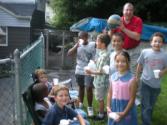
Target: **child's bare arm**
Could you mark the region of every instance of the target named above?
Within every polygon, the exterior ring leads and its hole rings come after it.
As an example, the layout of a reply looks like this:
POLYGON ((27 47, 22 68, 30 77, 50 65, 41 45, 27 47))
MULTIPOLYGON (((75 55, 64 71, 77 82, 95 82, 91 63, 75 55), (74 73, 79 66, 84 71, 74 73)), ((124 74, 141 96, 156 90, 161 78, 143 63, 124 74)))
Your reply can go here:
POLYGON ((165 75, 166 73, 167 75, 167 66, 166 68, 160 71, 159 76, 161 77, 165 75))
POLYGON ((67 54, 69 56, 73 55, 77 53, 77 49, 79 45, 79 43, 77 43, 70 49, 69 50, 67 54))
POLYGON ((139 80, 140 74, 142 70, 142 65, 138 63, 137 65, 136 72, 136 76, 137 80, 139 80))
POLYGON ((77 117, 77 118, 80 123, 80 125, 86 125, 84 120, 82 116, 78 114, 77 117))
POLYGON ((110 85, 107 96, 107 113, 111 112, 112 108, 111 110, 111 104, 112 92, 112 88, 111 83, 110 85))
POLYGON ((85 70, 87 74, 91 74, 98 75, 102 74, 102 71, 97 70, 95 71, 88 69, 85 70))

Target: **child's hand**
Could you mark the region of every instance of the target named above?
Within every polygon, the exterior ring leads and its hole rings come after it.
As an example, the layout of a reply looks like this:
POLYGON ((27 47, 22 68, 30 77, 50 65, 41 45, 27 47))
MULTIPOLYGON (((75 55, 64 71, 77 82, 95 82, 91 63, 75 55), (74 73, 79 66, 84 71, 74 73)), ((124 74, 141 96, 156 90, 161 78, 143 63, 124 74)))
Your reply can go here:
POLYGON ((92 73, 93 72, 89 69, 85 69, 86 74, 91 75, 92 73))
POLYGON ((108 114, 111 112, 112 112, 110 107, 108 106, 106 107, 107 111, 107 115, 108 114))
POLYGON ((125 117, 125 113, 123 112, 118 112, 119 118, 114 121, 118 122, 123 118, 125 117))
POLYGON ((137 85, 138 87, 140 83, 140 78, 139 77, 135 77, 134 80, 134 81, 137 85))
POLYGON ((138 82, 140 81, 140 77, 136 76, 134 78, 135 82, 139 83, 138 82))
POLYGON ((75 46, 77 49, 80 45, 78 41, 75 45, 75 46))
POLYGON ((161 70, 159 73, 159 78, 163 76, 164 74, 163 70, 162 72, 161 70))
POLYGON ((120 29, 124 32, 125 27, 122 20, 121 19, 120 25, 120 29))

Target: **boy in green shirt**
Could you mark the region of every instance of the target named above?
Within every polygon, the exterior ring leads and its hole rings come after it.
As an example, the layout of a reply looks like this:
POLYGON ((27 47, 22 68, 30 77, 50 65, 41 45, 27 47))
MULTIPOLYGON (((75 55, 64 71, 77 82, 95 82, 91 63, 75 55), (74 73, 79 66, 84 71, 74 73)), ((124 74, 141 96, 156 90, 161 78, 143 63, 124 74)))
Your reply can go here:
POLYGON ((95 97, 99 102, 99 114, 96 116, 96 120, 103 120, 104 118, 104 98, 107 92, 107 89, 109 81, 108 81, 109 79, 108 75, 105 74, 102 69, 104 65, 109 65, 109 54, 107 50, 107 46, 109 45, 110 41, 110 37, 106 34, 99 34, 97 37, 96 44, 96 48, 100 50, 99 51, 97 59, 95 59, 96 69, 96 71, 91 71, 93 70, 87 69, 86 72, 87 74, 91 74, 95 75, 94 78, 93 85, 94 83, 95 91, 95 97))

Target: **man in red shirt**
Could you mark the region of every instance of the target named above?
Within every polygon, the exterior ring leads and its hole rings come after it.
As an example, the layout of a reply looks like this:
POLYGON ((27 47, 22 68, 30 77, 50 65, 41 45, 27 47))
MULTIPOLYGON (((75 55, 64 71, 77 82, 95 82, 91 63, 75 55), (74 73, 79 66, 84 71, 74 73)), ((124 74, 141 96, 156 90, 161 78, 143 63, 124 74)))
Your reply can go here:
POLYGON ((131 69, 132 73, 135 73, 135 71, 137 63, 136 61, 139 56, 140 52, 140 46, 139 48, 141 34, 142 30, 143 23, 141 18, 136 16, 134 16, 134 7, 132 3, 126 3, 123 8, 123 16, 121 18, 121 23, 119 27, 115 29, 111 29, 109 33, 110 36, 112 36, 112 33, 116 32, 120 32, 123 33, 124 37, 124 40, 123 47, 129 54, 131 58, 131 69))
MULTIPOLYGON (((115 29, 111 29, 109 32, 109 34, 111 37, 112 39, 112 34, 115 32, 121 32, 124 36, 124 42, 122 47, 129 53, 131 61, 130 64, 130 69, 133 74, 135 74, 136 70, 137 62, 138 56, 139 58, 141 47, 140 49, 139 43, 140 45, 140 40, 143 24, 143 23, 141 18, 134 15, 134 7, 132 3, 125 3, 124 7, 123 8, 123 16, 121 18, 121 23, 119 27, 115 29)), ((140 83, 139 85, 138 91, 137 93, 137 97, 135 101, 136 105, 139 105, 140 103, 140 98, 139 100, 140 94, 140 83)))

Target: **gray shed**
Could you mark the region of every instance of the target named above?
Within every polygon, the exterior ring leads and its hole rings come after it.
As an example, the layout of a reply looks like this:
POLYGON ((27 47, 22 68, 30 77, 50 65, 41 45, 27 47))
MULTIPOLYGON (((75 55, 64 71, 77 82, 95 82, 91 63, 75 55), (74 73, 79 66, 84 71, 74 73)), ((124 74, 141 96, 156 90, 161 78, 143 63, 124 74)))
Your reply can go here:
MULTIPOLYGON (((33 35, 32 30, 37 28, 38 29, 43 29, 45 24, 45 0, 38 0, 39 2, 13 2, 16 0, 13 0, 12 2, 0 0, 0 59, 5 58, 10 56, 17 47, 20 51, 33 41, 33 35), (44 9, 39 9, 39 7, 43 8, 44 9), (44 5, 37 5, 39 4, 39 3, 44 5), (39 1, 44 1, 44 2, 41 2, 39 1)), ((36 1, 38 1, 37 0, 33 0, 36 1)))

